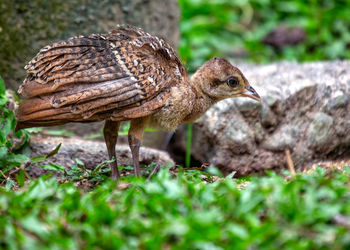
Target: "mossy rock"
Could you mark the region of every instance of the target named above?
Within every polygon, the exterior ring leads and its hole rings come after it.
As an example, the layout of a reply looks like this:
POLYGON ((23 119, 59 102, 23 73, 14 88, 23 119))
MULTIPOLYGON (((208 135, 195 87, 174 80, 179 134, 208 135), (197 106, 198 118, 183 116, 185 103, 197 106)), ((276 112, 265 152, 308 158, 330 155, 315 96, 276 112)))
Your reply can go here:
POLYGON ((129 23, 144 28, 146 31, 164 38, 176 47, 178 43, 179 35, 178 27, 179 13, 178 2, 175 0, 152 0, 148 1, 140 0, 107 0, 103 1, 85 0, 73 0, 69 1, 51 0, 35 0, 31 1, 9 0, 2 0, 0 6, 0 75, 3 77, 8 88, 17 89, 25 77, 25 72, 23 68, 30 59, 35 56, 42 47, 55 41, 82 34, 99 33, 107 32, 112 29, 119 23, 129 23))

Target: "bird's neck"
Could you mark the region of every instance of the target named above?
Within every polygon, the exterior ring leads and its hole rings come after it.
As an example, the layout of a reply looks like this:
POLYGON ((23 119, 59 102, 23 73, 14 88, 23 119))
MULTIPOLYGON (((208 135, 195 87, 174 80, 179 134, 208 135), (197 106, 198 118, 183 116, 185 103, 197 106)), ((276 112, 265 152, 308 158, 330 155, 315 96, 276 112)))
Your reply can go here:
POLYGON ((188 123, 193 122, 196 120, 206 112, 210 107, 214 105, 217 101, 212 98, 203 92, 203 91, 200 86, 201 77, 196 73, 192 76, 192 77, 188 79, 188 84, 185 85, 190 86, 189 92, 190 90, 191 94, 191 98, 190 102, 192 103, 192 108, 190 114, 185 117, 184 122, 184 123, 188 123))

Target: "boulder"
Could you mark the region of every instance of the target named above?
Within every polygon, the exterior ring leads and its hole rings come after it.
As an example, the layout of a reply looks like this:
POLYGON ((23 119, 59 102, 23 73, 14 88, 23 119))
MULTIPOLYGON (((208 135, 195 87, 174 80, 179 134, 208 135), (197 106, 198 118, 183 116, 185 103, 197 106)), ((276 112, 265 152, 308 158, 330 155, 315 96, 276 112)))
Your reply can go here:
MULTIPOLYGON (((220 168, 227 173, 234 171, 239 175, 244 175, 269 169, 282 169, 286 167, 285 149, 289 149, 292 153, 292 158, 297 169, 302 169, 307 163, 328 159, 347 158, 350 154, 350 106, 349 102, 350 90, 350 61, 336 61, 332 62, 320 62, 299 64, 294 62, 284 62, 267 65, 254 65, 248 64, 238 65, 252 85, 262 97, 262 104, 248 98, 231 99, 219 102, 194 124, 192 156, 196 160, 203 162, 208 162, 220 168)), ((184 133, 177 133, 178 139, 184 141, 184 133)), ((184 149, 186 143, 182 143, 184 149)))
POLYGON ((179 16, 179 10, 178 1, 174 0, 107 0, 103 1, 87 0, 79 0, 63 1, 59 0, 43 1, 23 1, 1 0, 0 9, 1 16, 0 37, 0 74, 4 79, 7 87, 16 90, 23 80, 25 76, 25 71, 23 68, 29 60, 35 56, 41 48, 55 41, 66 39, 72 36, 89 34, 94 33, 105 33, 116 27, 117 24, 126 23, 134 25, 145 29, 146 31, 164 38, 172 45, 176 48, 179 41, 179 30, 178 26, 179 16))
MULTIPOLYGON (((75 159, 76 158, 82 161, 87 169, 93 169, 99 164, 108 159, 108 156, 105 143, 103 142, 82 139, 77 137, 73 137, 67 138, 42 136, 38 135, 33 137, 30 143, 31 157, 42 155, 46 155, 54 149, 61 143, 62 144, 57 154, 42 162, 36 163, 31 166, 30 173, 31 175, 36 177, 48 172, 39 166, 39 164, 45 164, 52 163, 61 165, 67 168, 74 164, 76 164, 75 159)), ((164 165, 170 164, 172 166, 176 165, 174 162, 166 152, 154 149, 141 147, 140 150, 140 165, 148 165, 154 162, 164 165)), ((117 143, 116 150, 118 165, 125 166, 132 166, 132 159, 130 150, 128 145, 118 145, 117 143)))

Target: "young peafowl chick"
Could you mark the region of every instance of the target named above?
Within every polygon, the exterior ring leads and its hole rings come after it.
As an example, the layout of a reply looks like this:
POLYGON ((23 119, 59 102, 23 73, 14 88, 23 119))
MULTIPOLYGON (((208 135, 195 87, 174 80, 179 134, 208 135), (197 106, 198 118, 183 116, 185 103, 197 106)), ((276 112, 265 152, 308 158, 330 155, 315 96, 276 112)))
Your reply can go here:
POLYGON ((111 165, 113 179, 119 178, 120 174, 117 168, 115 148, 121 121, 130 120, 130 128, 128 136, 136 176, 140 176, 139 159, 139 150, 145 128, 149 127, 166 130, 174 130, 180 124, 192 122, 201 116, 213 105, 223 99, 244 96, 261 101, 259 96, 239 69, 233 66, 226 60, 222 58, 214 58, 206 62, 189 78, 182 63, 172 48, 163 40, 147 33, 143 30, 129 25, 121 25, 107 34, 94 34, 87 36, 78 36, 46 46, 31 60, 25 68, 28 74, 18 91, 25 99, 19 107, 17 114, 17 130, 24 128, 39 126, 50 126, 73 122, 91 122, 105 120, 104 135, 109 157, 115 159, 111 165))

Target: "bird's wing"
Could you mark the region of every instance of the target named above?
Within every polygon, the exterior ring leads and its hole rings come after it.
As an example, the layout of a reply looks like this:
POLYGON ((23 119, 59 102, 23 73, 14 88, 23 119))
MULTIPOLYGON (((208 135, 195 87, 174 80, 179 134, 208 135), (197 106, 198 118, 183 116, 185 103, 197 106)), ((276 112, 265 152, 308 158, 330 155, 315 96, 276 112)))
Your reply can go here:
POLYGON ((174 51, 165 41, 132 26, 121 26, 105 35, 94 34, 89 36, 78 36, 46 46, 25 67, 28 73, 27 77, 18 92, 27 98, 19 107, 18 116, 19 121, 48 121, 52 120, 83 121, 114 118, 123 119, 141 117, 153 113, 165 103, 169 87, 182 81, 187 76, 184 67, 174 51), (135 111, 134 115, 130 114, 131 110, 135 111))

